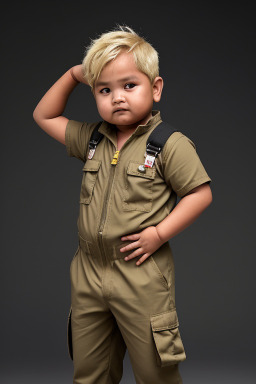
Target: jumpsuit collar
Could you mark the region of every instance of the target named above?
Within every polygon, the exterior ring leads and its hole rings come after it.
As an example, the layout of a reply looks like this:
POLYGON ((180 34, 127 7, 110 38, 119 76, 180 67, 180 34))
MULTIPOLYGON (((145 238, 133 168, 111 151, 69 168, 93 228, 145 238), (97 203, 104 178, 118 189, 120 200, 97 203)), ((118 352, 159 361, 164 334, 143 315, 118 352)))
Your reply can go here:
MULTIPOLYGON (((147 132, 155 125, 160 121, 161 121, 160 111, 156 110, 152 110, 152 116, 147 123, 143 125, 139 125, 133 133, 132 136, 137 136, 147 132)), ((116 145, 117 140, 116 135, 116 126, 109 123, 105 121, 103 121, 98 131, 103 134, 115 145, 116 145)))

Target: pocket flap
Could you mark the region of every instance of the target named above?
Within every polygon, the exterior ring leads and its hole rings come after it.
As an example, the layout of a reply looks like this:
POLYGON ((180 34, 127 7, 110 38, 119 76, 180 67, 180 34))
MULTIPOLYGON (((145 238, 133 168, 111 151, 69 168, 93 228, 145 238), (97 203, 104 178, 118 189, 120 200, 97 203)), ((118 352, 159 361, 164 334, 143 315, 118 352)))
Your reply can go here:
POLYGON ((90 159, 92 160, 87 160, 85 164, 84 163, 83 171, 98 171, 100 167, 101 163, 101 160, 100 160, 90 159))
POLYGON ((186 356, 183 344, 181 338, 178 326, 179 325, 177 316, 176 309, 171 310, 151 316, 151 324, 153 337, 155 344, 157 353, 156 355, 157 361, 157 365, 162 367, 175 364, 185 360, 186 356))
POLYGON ((163 313, 151 316, 151 326, 153 331, 155 332, 164 330, 168 329, 172 329, 178 327, 179 325, 177 314, 176 310, 175 309, 163 313))
POLYGON ((141 177, 150 179, 154 179, 155 177, 155 168, 145 168, 145 173, 139 171, 138 169, 139 165, 142 165, 142 163, 129 161, 130 162, 127 169, 127 174, 141 177))

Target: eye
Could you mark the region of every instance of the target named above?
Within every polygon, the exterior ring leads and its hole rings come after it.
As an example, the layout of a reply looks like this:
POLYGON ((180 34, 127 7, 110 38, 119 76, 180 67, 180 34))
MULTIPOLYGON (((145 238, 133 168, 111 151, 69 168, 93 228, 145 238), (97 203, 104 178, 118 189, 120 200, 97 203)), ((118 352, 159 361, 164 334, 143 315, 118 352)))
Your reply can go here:
POLYGON ((102 88, 104 89, 100 90, 100 93, 107 94, 111 91, 110 90, 109 88, 102 88))
POLYGON ((125 87, 123 88, 127 89, 131 89, 135 87, 137 85, 133 83, 129 83, 125 84, 125 87))

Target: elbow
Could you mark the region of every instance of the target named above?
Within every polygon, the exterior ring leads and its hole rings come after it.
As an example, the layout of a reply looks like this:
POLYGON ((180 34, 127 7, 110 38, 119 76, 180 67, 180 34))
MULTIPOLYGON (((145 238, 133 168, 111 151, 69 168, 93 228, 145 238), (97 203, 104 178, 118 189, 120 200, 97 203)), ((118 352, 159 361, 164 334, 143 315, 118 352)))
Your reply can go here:
POLYGON ((37 110, 35 107, 35 110, 33 112, 33 118, 37 123, 37 110))
POLYGON ((36 123, 40 126, 41 126, 41 124, 42 120, 43 120, 41 115, 40 114, 40 113, 36 107, 35 110, 33 112, 33 118, 36 123))

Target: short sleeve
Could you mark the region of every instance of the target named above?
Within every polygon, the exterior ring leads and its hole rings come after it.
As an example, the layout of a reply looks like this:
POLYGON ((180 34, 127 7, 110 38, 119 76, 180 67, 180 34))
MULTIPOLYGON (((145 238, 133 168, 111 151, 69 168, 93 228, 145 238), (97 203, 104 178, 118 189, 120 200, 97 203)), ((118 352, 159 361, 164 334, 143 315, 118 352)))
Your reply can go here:
POLYGON ((65 136, 65 143, 68 156, 77 158, 84 162, 85 162, 87 150, 89 145, 89 141, 92 133, 94 129, 98 123, 91 123, 81 122, 73 120, 69 120, 66 127, 65 136))
POLYGON ((179 132, 175 132, 168 140, 163 150, 163 172, 166 183, 171 187, 180 198, 186 195, 189 191, 206 182, 210 183, 212 181, 205 169, 197 153, 195 144, 186 136, 179 132))

